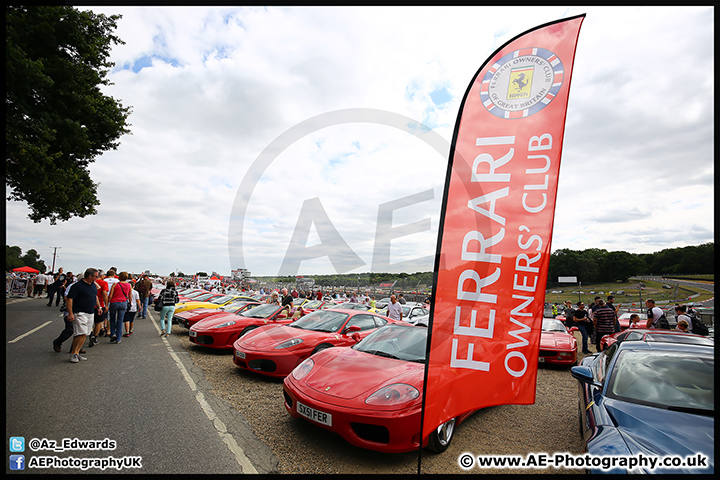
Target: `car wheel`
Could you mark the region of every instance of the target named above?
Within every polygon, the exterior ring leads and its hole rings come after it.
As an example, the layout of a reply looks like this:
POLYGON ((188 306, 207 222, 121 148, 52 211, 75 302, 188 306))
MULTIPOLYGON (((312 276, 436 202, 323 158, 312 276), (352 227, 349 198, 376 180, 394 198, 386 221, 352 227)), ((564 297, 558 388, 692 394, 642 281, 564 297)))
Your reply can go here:
POLYGON ((452 440, 454 432, 456 420, 454 417, 437 428, 430 434, 428 441, 428 448, 432 451, 438 453, 444 452, 449 446, 452 440))
POLYGON ((322 344, 315 347, 315 348, 312 353, 311 355, 312 355, 322 350, 332 347, 334 345, 326 344, 322 344))
POLYGON ((249 326, 244 329, 243 329, 238 337, 239 338, 243 336, 247 333, 258 327, 256 326, 249 326))

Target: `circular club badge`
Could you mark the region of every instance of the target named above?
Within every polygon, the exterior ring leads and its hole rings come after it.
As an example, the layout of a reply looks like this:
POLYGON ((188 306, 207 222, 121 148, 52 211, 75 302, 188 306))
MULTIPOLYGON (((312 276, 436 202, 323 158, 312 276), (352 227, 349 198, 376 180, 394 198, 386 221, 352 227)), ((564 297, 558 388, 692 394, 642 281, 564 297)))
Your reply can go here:
POLYGON ((482 79, 480 90, 481 100, 486 109, 495 116, 505 119, 519 119, 527 117, 538 112, 551 102, 563 84, 563 65, 559 58, 551 51, 541 48, 528 48, 515 51, 504 56, 491 66, 482 79))

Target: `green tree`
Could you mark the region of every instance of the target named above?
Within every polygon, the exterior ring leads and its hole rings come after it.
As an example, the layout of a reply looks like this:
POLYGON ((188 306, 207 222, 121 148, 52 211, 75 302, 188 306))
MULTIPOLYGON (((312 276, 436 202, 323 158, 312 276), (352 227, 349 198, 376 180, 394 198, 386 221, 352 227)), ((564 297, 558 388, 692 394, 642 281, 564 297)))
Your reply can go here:
POLYGON ((12 246, 6 245, 6 262, 5 267, 7 271, 20 267, 25 266, 21 258, 22 252, 21 248, 17 246, 12 246))
POLYGON ((97 212, 97 184, 90 178, 88 165, 106 150, 118 148, 120 136, 129 132, 126 121, 131 110, 113 98, 102 93, 99 86, 111 84, 106 75, 113 64, 108 59, 112 45, 125 43, 112 33, 120 16, 97 15, 89 11, 81 12, 69 6, 6 6, 6 188, 9 200, 25 201, 30 209, 29 218, 37 223, 46 218, 54 225, 59 220, 66 221, 75 216, 83 217, 97 212))
POLYGON ((41 272, 45 272, 46 268, 44 261, 40 259, 40 256, 35 249, 29 249, 26 254, 22 256, 22 260, 24 265, 37 269, 41 272))

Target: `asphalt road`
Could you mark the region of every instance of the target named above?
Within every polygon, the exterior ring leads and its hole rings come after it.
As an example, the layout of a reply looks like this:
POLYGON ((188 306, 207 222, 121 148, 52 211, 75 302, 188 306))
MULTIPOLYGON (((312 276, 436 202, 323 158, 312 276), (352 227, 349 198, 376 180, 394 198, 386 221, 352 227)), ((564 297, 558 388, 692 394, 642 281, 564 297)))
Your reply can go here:
MULTIPOLYGON (((83 473, 79 468, 30 468, 31 464, 39 465, 42 457, 53 457, 54 462, 68 462, 70 458, 124 458, 130 467, 122 472, 147 474, 264 473, 276 471, 277 462, 270 450, 254 436, 248 426, 235 410, 208 394, 202 374, 195 368, 177 338, 161 339, 155 322, 151 317, 136 320, 133 335, 115 346, 106 338, 92 348, 85 346, 87 361, 74 364, 69 361, 70 340, 64 343, 62 354, 52 350, 52 340, 58 336, 64 325, 58 308, 46 306, 45 299, 6 299, 6 449, 9 453, 5 471, 10 471, 10 437, 25 437, 25 449, 25 469, 37 473, 83 473), (114 449, 80 450, 72 440, 112 440, 116 445, 114 449), (67 449, 51 450, 51 441, 61 445, 64 438, 70 441, 67 449), (31 451, 32 438, 44 443, 40 451, 31 451)), ((102 473, 101 468, 89 468, 87 473, 102 473)))

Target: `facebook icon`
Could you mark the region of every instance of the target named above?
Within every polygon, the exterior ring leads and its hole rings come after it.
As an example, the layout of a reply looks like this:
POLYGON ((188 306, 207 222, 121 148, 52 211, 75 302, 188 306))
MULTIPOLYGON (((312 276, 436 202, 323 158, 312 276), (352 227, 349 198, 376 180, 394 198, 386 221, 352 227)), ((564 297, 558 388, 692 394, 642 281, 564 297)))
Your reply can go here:
POLYGON ((24 470, 25 466, 25 460, 24 455, 10 455, 10 466, 9 464, 10 470, 24 470))

